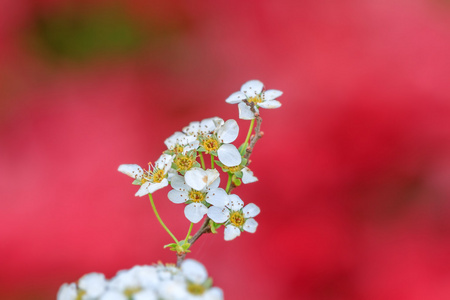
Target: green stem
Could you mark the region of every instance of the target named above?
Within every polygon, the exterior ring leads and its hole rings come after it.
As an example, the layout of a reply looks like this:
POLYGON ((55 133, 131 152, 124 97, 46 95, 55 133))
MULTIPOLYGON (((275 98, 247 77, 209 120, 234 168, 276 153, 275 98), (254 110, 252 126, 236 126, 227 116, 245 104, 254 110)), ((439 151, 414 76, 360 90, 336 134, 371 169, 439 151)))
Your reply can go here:
POLYGON ((185 242, 189 241, 188 240, 193 227, 193 224, 195 224, 191 222, 187 235, 185 239, 185 242))
POLYGON ((255 121, 255 119, 252 119, 251 122, 248 133, 246 139, 244 143, 244 145, 241 150, 241 154, 242 156, 245 152, 248 145, 249 140, 251 136, 252 130, 253 132, 253 128, 255 121))
POLYGON ((153 198, 151 193, 149 193, 150 202, 152 207, 155 214, 155 215, 162 226, 166 231, 174 240, 176 243, 177 244, 179 243, 175 236, 173 235, 164 223, 160 217, 157 211, 154 203, 153 198))
POLYGON ((228 180, 226 188, 226 193, 228 194, 231 184, 232 180, 231 181, 232 177, 232 174, 231 176, 229 172, 228 174, 228 180))
POLYGON ((214 164, 214 157, 215 156, 211 155, 211 169, 215 169, 214 164))
POLYGON ((200 156, 201 164, 203 169, 206 170, 204 159, 202 154, 200 151, 200 156))

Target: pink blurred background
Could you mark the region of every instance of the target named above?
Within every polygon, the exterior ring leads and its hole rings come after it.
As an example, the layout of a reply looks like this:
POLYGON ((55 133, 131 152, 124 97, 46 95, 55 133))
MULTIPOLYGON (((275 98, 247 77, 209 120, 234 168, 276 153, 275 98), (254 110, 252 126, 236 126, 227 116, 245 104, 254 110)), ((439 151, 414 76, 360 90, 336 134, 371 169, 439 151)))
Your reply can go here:
MULTIPOLYGON (((193 247, 192 257, 204 263, 217 286, 223 287, 226 299, 450 299, 450 2, 442 0, 318 1, 173 1, 153 0, 111 1, 2 0, 0 22, 0 299, 38 300, 55 298, 59 286, 94 270, 112 277, 117 270, 139 264, 176 261, 173 253, 161 247, 171 241, 154 218, 147 198, 134 198, 136 187, 116 169, 122 162, 143 164, 156 160, 164 149, 164 139, 192 121, 214 116, 237 119, 237 107, 223 101, 249 79, 260 79, 268 88, 283 90, 281 109, 262 111, 264 137, 256 147, 251 167, 260 181, 234 190, 247 203, 254 202, 262 208, 256 234, 245 234, 231 242, 223 242, 223 233, 202 237, 193 247)), ((154 193, 157 209, 176 235, 185 235, 189 224, 183 215, 183 207, 168 202, 167 189, 154 193)), ((243 136, 249 123, 240 121, 243 136)))

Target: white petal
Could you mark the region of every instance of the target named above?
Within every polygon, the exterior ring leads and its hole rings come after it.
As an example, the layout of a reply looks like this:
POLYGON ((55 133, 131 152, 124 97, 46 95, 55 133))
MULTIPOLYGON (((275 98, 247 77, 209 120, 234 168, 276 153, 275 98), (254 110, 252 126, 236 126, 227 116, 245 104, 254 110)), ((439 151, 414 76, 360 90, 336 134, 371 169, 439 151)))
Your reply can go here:
POLYGON ((155 166, 156 168, 164 170, 164 174, 165 173, 170 169, 173 159, 173 156, 168 154, 162 154, 155 163, 155 166))
POLYGON ((198 223, 204 216, 207 213, 208 209, 204 204, 200 203, 192 203, 188 205, 185 208, 184 212, 186 217, 190 222, 194 223, 198 223))
POLYGON ((222 289, 221 289, 217 287, 212 287, 204 293, 204 296, 205 300, 223 300, 224 298, 222 289))
POLYGON ((256 205, 252 203, 251 203, 247 205, 243 208, 244 217, 247 218, 251 218, 257 216, 260 212, 260 208, 256 205))
POLYGON ((242 102, 238 104, 239 114, 239 118, 245 120, 251 120, 255 118, 254 113, 251 111, 250 106, 243 102, 242 102))
POLYGON ((142 184, 138 191, 135 194, 135 196, 137 196, 141 197, 146 195, 150 193, 149 192, 148 188, 149 188, 151 184, 150 182, 145 182, 147 183, 142 184))
POLYGON ((248 98, 257 95, 261 94, 262 91, 264 86, 262 82, 258 80, 250 80, 242 85, 241 90, 247 97, 248 98))
POLYGON ((258 178, 253 175, 253 171, 251 171, 248 167, 244 167, 246 168, 242 169, 243 176, 242 177, 242 181, 245 185, 246 184, 258 181, 258 178))
POLYGON ((106 287, 107 282, 105 278, 104 274, 98 273, 90 273, 83 276, 83 277, 79 279, 78 284, 79 288, 84 290, 86 292, 86 296, 89 298, 96 298, 100 296, 104 291, 106 287))
POLYGON ((240 91, 239 91, 230 95, 225 101, 228 103, 232 104, 236 104, 240 102, 241 102, 246 99, 246 97, 244 93, 240 91))
POLYGON ((118 171, 131 177, 137 179, 141 179, 144 173, 144 171, 139 165, 135 164, 123 164, 119 166, 118 171))
POLYGON ((238 124, 235 120, 231 119, 225 122, 224 125, 217 129, 217 138, 218 136, 220 142, 225 143, 231 143, 237 139, 239 132, 239 128, 238 124))
POLYGON ((200 168, 192 168, 185 173, 185 181, 187 185, 196 190, 200 191, 204 189, 215 181, 220 175, 218 171, 214 169, 210 169, 206 170, 206 171, 200 168))
POLYGON ((224 239, 227 241, 233 240, 234 238, 238 237, 241 233, 240 229, 236 227, 233 225, 228 225, 225 227, 224 234, 224 239))
POLYGON ((209 203, 213 205, 221 208, 225 207, 228 203, 229 199, 228 200, 228 195, 223 188, 214 188, 214 189, 210 189, 208 192, 205 200, 209 203))
POLYGON ((187 134, 190 135, 197 136, 198 134, 199 129, 200 125, 200 122, 196 121, 192 122, 188 125, 189 126, 184 127, 182 131, 187 134))
POLYGON ((142 290, 134 294, 132 299, 135 300, 157 300, 157 297, 154 291, 146 289, 148 290, 142 290))
POLYGON ((230 195, 228 195, 229 202, 228 206, 231 210, 236 211, 240 210, 244 205, 244 203, 238 195, 232 194, 230 195))
POLYGON ((150 193, 154 193, 155 191, 165 187, 168 185, 168 181, 167 178, 164 178, 161 182, 157 183, 152 183, 148 188, 148 192, 150 193))
POLYGON ((220 184, 220 175, 219 173, 219 177, 218 177, 206 188, 209 189, 218 188, 220 184))
POLYGON ((248 232, 253 233, 256 231, 258 224, 253 218, 250 218, 249 220, 248 218, 244 224, 243 229, 248 232))
POLYGON ((180 191, 189 189, 188 185, 186 184, 183 176, 176 174, 177 175, 173 175, 171 179, 171 185, 173 189, 180 190, 180 191))
POLYGON ((200 124, 199 132, 204 134, 211 133, 214 131, 215 131, 217 122, 221 123, 220 122, 221 119, 217 117, 213 117, 215 118, 210 118, 202 120, 200 124))
POLYGON ((75 283, 70 283, 72 284, 64 283, 60 288, 57 295, 57 300, 75 300, 77 297, 77 289, 75 283))
POLYGON ((223 223, 227 221, 229 217, 229 212, 227 208, 221 208, 213 206, 209 207, 207 214, 210 219, 217 223, 223 223))
POLYGON ((270 101, 265 101, 261 103, 258 104, 259 107, 267 109, 273 109, 281 107, 281 103, 279 101, 275 100, 268 100, 270 101))
POLYGON ((183 261, 181 265, 181 269, 185 277, 190 281, 194 283, 201 284, 205 282, 208 277, 208 274, 206 268, 200 263, 192 259, 187 259, 183 261))
POLYGON ((199 168, 192 168, 185 173, 185 181, 187 185, 194 189, 199 191, 204 189, 206 187, 208 179, 205 171, 199 168))
POLYGON ((180 142, 186 135, 181 132, 175 132, 175 133, 164 141, 164 142, 168 149, 172 150, 176 144, 179 144, 180 142))
POLYGON ((173 189, 174 190, 169 191, 168 196, 169 200, 173 202, 174 203, 178 204, 186 202, 189 199, 187 191, 181 191, 173 189))
POLYGON ((206 184, 208 188, 210 186, 220 177, 220 173, 216 170, 218 169, 208 169, 205 171, 207 176, 207 180, 206 184))
POLYGON ((240 154, 238 150, 234 145, 230 144, 224 144, 217 150, 219 160, 225 165, 229 167, 236 166, 240 164, 242 160, 241 154, 240 154))
POLYGON ((127 297, 123 295, 123 294, 116 291, 112 291, 110 290, 103 294, 99 299, 100 300, 127 300, 127 297))
POLYGON ((271 90, 266 90, 261 96, 262 100, 265 101, 273 100, 279 97, 283 94, 283 92, 278 90, 270 89, 271 90))

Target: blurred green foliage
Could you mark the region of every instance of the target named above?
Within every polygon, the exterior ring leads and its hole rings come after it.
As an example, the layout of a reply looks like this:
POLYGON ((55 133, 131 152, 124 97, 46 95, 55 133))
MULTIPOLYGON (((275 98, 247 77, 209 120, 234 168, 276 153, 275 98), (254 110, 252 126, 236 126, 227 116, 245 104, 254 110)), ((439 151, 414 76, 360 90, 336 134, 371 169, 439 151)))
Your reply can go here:
POLYGON ((154 23, 150 20, 143 22, 134 18, 118 7, 101 9, 60 11, 56 13, 37 14, 35 22, 31 30, 32 47, 52 59, 61 59, 80 62, 100 57, 111 57, 132 54, 148 45, 157 45, 179 33, 182 28, 173 24, 166 24, 154 23))

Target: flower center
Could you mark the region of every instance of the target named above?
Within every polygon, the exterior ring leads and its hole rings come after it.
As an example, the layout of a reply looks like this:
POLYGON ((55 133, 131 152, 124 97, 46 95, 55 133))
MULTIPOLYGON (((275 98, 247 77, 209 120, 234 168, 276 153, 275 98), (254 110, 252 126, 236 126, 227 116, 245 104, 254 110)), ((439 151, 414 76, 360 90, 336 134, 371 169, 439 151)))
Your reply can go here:
POLYGON ((182 146, 177 144, 174 149, 174 152, 177 154, 182 153, 184 149, 184 147, 182 146))
POLYGON ((199 203, 203 201, 205 197, 205 194, 199 191, 193 190, 191 190, 188 194, 190 200, 194 202, 199 203))
POLYGON ((132 297, 132 295, 142 290, 142 288, 138 287, 132 287, 125 289, 123 292, 124 295, 128 298, 132 297))
POLYGON ((243 225, 245 221, 244 217, 242 213, 238 211, 236 211, 232 213, 230 217, 230 222, 234 225, 239 228, 243 225))
POLYGON ((183 170, 185 171, 190 169, 191 168, 192 168, 194 161, 191 157, 184 155, 178 155, 175 160, 174 162, 177 166, 178 171, 179 170, 183 170))
POLYGON ((162 181, 165 177, 164 170, 160 169, 159 169, 155 171, 154 171, 152 175, 152 182, 154 183, 158 183, 162 181))
POLYGON ((219 144, 217 140, 212 137, 209 138, 204 140, 202 144, 205 149, 207 153, 212 151, 216 151, 219 147, 219 144))
POLYGON ((83 299, 83 297, 86 293, 86 291, 82 290, 78 290, 77 295, 75 299, 75 300, 79 300, 83 299))
POLYGON ((262 102, 262 100, 260 96, 259 95, 255 95, 257 96, 247 98, 247 100, 249 103, 253 103, 257 104, 262 102))
POLYGON ((188 292, 194 295, 202 295, 205 291, 205 287, 199 284, 191 283, 189 283, 187 287, 188 292))

